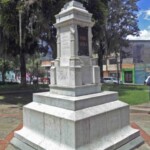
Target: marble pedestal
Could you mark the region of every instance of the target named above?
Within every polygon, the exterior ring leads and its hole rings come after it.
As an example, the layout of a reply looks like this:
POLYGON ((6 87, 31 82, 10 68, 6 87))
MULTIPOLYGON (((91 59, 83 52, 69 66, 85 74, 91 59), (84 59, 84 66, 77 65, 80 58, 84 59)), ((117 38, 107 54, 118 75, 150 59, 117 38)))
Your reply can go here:
POLYGON ((129 106, 126 104, 118 100, 117 92, 103 92, 81 96, 73 97, 75 96, 64 96, 60 95, 52 94, 48 92, 33 94, 33 102, 25 106, 23 110, 23 121, 24 127, 19 131, 15 132, 14 138, 11 142, 13 145, 22 150, 130 150, 140 145, 143 141, 140 136, 139 131, 131 128, 129 124, 129 106))
POLYGON ((126 104, 118 100, 118 95, 114 92, 101 92, 100 73, 96 58, 92 57, 92 27, 94 24, 92 21, 92 15, 86 10, 82 4, 76 1, 70 1, 64 5, 59 14, 56 15, 56 22, 55 26, 57 30, 57 58, 54 64, 51 68, 51 79, 50 92, 42 93, 33 95, 33 102, 25 106, 23 112, 23 126, 22 130, 15 132, 14 138, 11 142, 13 145, 22 150, 130 150, 136 147, 143 142, 139 134, 139 131, 131 128, 129 124, 129 106, 126 104))

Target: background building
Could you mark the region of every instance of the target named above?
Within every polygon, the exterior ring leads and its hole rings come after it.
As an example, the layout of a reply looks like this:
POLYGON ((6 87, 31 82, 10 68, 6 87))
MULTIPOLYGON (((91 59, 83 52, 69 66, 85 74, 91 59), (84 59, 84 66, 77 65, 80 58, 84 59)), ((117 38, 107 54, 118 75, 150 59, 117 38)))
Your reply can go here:
POLYGON ((122 59, 122 79, 124 83, 128 83, 143 84, 145 79, 146 79, 149 74, 150 76, 150 40, 133 40, 135 41, 130 41, 129 47, 125 48, 122 49, 121 57, 122 59))
POLYGON ((128 47, 124 47, 121 52, 119 58, 116 59, 115 56, 112 55, 107 58, 104 62, 103 69, 104 73, 104 77, 112 76, 113 77, 117 77, 117 62, 119 67, 118 68, 120 76, 120 80, 124 81, 122 82, 124 83, 139 84, 143 84, 148 75, 150 75, 150 40, 135 40, 131 41, 130 39, 129 45, 128 47))

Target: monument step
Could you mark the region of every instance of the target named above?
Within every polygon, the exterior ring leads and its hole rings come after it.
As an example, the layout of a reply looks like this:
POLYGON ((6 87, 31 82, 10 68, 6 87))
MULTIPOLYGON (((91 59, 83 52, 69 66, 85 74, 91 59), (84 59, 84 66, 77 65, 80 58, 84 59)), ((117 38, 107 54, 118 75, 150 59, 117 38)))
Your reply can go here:
MULTIPOLYGON (((90 107, 75 111, 66 109, 53 106, 47 105, 40 103, 36 102, 32 102, 24 106, 24 110, 28 111, 26 110, 30 109, 29 110, 54 116, 59 118, 66 119, 72 121, 79 121, 83 119, 89 118, 96 115, 103 114, 110 112, 117 111, 119 110, 120 111, 125 109, 129 109, 129 105, 125 103, 118 100, 111 102, 103 104, 104 105, 98 105, 90 107)), ((121 112, 117 112, 119 113, 121 112)))
POLYGON ((143 138, 139 136, 134 139, 130 141, 124 145, 117 149, 118 150, 132 150, 138 147, 144 143, 143 138))
POLYGON ((49 138, 35 133, 27 128, 24 128, 20 131, 15 133, 15 137, 11 142, 13 145, 17 143, 19 145, 17 145, 20 150, 26 150, 24 149, 31 150, 131 150, 140 145, 143 144, 143 140, 139 135, 139 131, 136 130, 131 128, 130 126, 125 126, 127 127, 114 131, 106 136, 102 137, 97 137, 97 139, 91 139, 90 143, 82 146, 79 145, 79 146, 74 143, 76 145, 68 145, 64 143, 62 143, 60 142, 62 141, 56 141, 60 143, 56 143, 57 142, 53 140, 49 138))
MULTIPOLYGON (((85 145, 85 143, 90 143, 89 139, 95 139, 108 135, 112 132, 120 129, 125 127, 129 125, 129 109, 128 105, 120 101, 115 101, 113 102, 112 102, 101 105, 91 107, 80 110, 74 111, 47 105, 35 102, 33 102, 25 106, 24 107, 24 126, 23 133, 21 130, 22 135, 25 135, 25 137, 29 136, 31 134, 31 139, 36 133, 37 140, 41 140, 39 139, 42 138, 41 134, 49 139, 56 141, 61 141, 65 143, 68 143, 68 145, 74 145, 76 140, 77 144, 78 143, 77 145, 85 145), (26 135, 26 133, 25 129, 29 130, 30 134, 26 135), (68 137, 73 137, 71 138, 68 137)), ((23 139, 20 140, 23 141, 23 139)))
POLYGON ((111 102, 116 101, 118 98, 118 93, 116 92, 107 91, 103 92, 87 95, 75 97, 73 96, 69 96, 54 94, 49 93, 51 92, 46 92, 33 94, 33 101, 36 102, 43 104, 49 105, 66 109, 71 110, 79 110, 90 107, 98 105, 100 105, 111 102))

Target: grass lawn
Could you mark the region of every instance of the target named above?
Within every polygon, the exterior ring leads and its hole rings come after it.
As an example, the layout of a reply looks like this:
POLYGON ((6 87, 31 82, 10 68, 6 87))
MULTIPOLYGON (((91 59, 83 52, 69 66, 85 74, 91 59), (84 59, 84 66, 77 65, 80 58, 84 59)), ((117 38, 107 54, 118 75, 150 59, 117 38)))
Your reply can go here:
MULTIPOLYGON (((149 87, 144 85, 123 85, 107 84, 103 84, 102 87, 102 91, 117 91, 119 94, 119 98, 120 100, 125 102, 131 105, 135 105, 139 104, 146 103, 150 102, 149 99, 149 87)), ((15 104, 21 104, 23 105, 31 101, 32 101, 32 93, 13 93, 15 94, 10 94, 8 95, 4 94, 0 94, 0 103, 15 104)), ((3 91, 14 91, 29 90, 33 90, 33 94, 34 92, 35 94, 36 90, 43 89, 48 89, 48 85, 44 85, 40 84, 38 88, 39 89, 35 89, 34 85, 27 85, 26 87, 22 87, 18 84, 14 84, 10 85, 8 84, 4 84, 6 85, 0 85, 0 93, 3 93, 3 91)))
MULTIPOLYGON (((14 91, 29 90, 35 90, 35 85, 32 85, 28 84, 24 87, 23 87, 19 84, 0 84, 0 92, 6 91, 4 92, 9 91, 14 91)), ((48 85, 46 84, 39 84, 37 89, 36 87, 36 90, 44 88, 48 88, 48 85)))
POLYGON ((119 95, 119 98, 120 100, 125 102, 131 105, 135 105, 139 104, 146 103, 150 102, 149 99, 149 87, 144 85, 119 85, 103 84, 102 86, 102 90, 105 91, 117 91, 119 95))
POLYGON ((17 84, 7 84, 3 85, 0 85, 0 104, 10 104, 21 105, 21 106, 26 104, 32 101, 32 97, 33 93, 46 91, 48 90, 48 85, 45 84, 45 85, 40 84, 38 87, 38 88, 33 85, 26 85, 26 87, 22 87, 21 85, 17 84), (14 91, 16 92, 13 92, 14 91))

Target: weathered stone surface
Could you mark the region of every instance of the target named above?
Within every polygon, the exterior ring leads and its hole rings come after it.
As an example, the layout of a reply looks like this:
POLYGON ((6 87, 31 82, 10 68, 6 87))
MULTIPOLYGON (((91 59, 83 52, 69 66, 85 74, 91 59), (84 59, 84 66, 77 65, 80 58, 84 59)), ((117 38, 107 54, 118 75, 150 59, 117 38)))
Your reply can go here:
MULTIPOLYGON (((135 139, 139 137, 139 131, 131 128, 129 125, 129 109, 128 105, 122 102, 116 100, 112 102, 107 102, 107 103, 81 109, 76 111, 62 108, 35 102, 30 103, 24 107, 24 127, 22 130, 15 133, 15 138, 21 141, 23 141, 32 147, 36 149, 42 149, 46 150, 48 149, 53 150, 57 148, 58 149, 63 150, 61 149, 68 150, 72 149, 75 150, 82 150, 87 149, 92 150, 109 149, 114 150, 135 139), (51 144, 51 148, 47 148, 47 144, 49 147, 51 144)), ((137 140, 137 142, 142 140, 137 140)))
POLYGON ((118 97, 118 93, 116 92, 107 91, 103 92, 92 94, 80 96, 75 97, 71 96, 55 94, 52 94, 48 92, 40 93, 33 94, 33 101, 36 102, 48 105, 54 106, 71 110, 78 110, 94 106, 107 103, 110 102, 116 101, 118 97))
POLYGON ((34 94, 33 97, 33 101, 24 107, 23 112, 23 127, 20 131, 16 131, 13 139, 12 144, 22 150, 118 150, 130 150, 137 146, 143 142, 141 138, 138 130, 132 129, 129 125, 129 105, 118 100, 118 96, 116 92, 101 92, 100 81, 100 72, 95 59, 93 59, 91 54, 92 50, 92 37, 91 28, 93 24, 91 20, 91 14, 86 11, 82 4, 75 1, 71 1, 65 5, 61 12, 56 17, 56 22, 55 26, 57 29, 57 53, 58 55, 54 65, 51 69, 51 79, 50 92, 34 94), (80 34, 82 41, 79 41, 78 28, 82 29, 86 27, 86 33, 89 36, 84 38, 85 34, 80 34), (80 51, 83 43, 89 45, 84 45, 84 52, 80 51))

